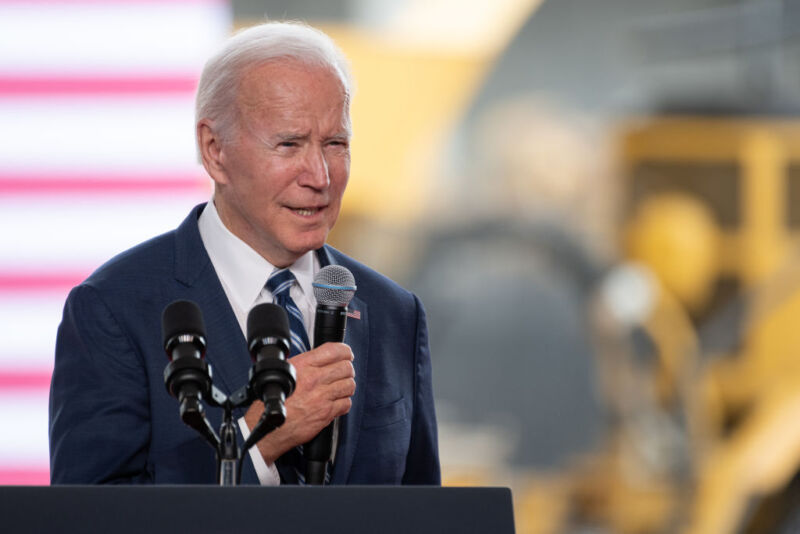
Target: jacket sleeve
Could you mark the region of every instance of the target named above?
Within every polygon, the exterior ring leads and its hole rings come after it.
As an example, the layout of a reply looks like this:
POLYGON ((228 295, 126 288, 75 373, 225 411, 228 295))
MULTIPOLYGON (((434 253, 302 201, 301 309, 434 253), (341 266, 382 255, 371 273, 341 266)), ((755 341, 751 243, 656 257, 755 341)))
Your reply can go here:
POLYGON ((145 368, 141 355, 93 286, 81 285, 72 290, 66 302, 56 344, 55 363, 50 392, 49 424, 51 483, 56 484, 143 483, 153 482, 146 467, 150 432, 149 394, 145 368))
POLYGON ((437 428, 433 397, 431 364, 426 317, 422 303, 414 296, 417 315, 415 363, 414 408, 412 418, 412 431, 403 484, 416 484, 441 485, 441 478, 438 445, 437 428))

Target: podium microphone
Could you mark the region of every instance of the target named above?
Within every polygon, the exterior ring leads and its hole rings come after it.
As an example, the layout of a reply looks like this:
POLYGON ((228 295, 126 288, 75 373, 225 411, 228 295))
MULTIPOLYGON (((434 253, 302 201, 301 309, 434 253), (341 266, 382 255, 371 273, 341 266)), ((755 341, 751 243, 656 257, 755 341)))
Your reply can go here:
MULTIPOLYGON (((293 366, 286 360, 290 352, 289 338, 290 330, 287 314, 281 306, 271 303, 264 303, 251 308, 247 318, 247 341, 253 364, 250 373, 250 386, 253 394, 264 403, 264 413, 261 420, 266 425, 259 424, 264 430, 277 428, 284 423, 286 416, 285 401, 294 390, 296 383, 296 374, 293 366)), ((253 439, 258 442, 259 436, 253 439)))
MULTIPOLYGON (((354 277, 348 269, 338 265, 330 265, 321 269, 317 274, 312 285, 315 297, 318 303, 315 316, 314 339, 315 348, 327 342, 344 342, 346 327, 347 307, 354 295, 356 288, 354 277)), ((306 473, 305 480, 307 485, 323 485, 328 462, 331 456, 334 422, 332 422, 308 443, 304 445, 303 451, 306 462, 306 473)))
POLYGON ((194 302, 181 300, 173 302, 164 309, 162 316, 162 332, 165 351, 170 361, 164 372, 165 385, 168 392, 180 401, 180 418, 189 426, 206 430, 203 408, 201 401, 204 395, 210 395, 211 387, 211 379, 209 367, 204 358, 206 350, 205 328, 201 311, 194 302))

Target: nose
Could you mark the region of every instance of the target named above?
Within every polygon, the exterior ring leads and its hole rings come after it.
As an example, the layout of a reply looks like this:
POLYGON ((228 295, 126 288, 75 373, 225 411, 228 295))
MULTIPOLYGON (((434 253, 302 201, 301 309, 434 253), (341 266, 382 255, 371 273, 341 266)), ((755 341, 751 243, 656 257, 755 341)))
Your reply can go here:
POLYGON ((310 187, 319 190, 327 188, 330 182, 328 164, 322 147, 309 144, 304 164, 304 168, 298 180, 299 185, 310 187))

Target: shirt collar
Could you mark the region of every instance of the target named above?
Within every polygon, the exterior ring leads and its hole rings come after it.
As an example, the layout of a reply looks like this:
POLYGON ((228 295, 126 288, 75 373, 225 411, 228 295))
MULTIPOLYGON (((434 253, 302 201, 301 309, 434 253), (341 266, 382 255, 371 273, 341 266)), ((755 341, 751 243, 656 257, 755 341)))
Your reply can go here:
POLYGON ((314 251, 309 251, 298 259, 290 268, 297 280, 298 285, 302 291, 306 298, 310 299, 313 294, 313 289, 312 285, 315 274, 320 269, 318 260, 314 251))
MULTIPOLYGON (((222 222, 212 199, 206 206, 199 218, 198 225, 202 239, 216 272, 230 292, 229 298, 235 299, 240 308, 245 310, 249 309, 259 296, 269 276, 276 268, 242 240, 228 230, 222 222)), ((306 298, 313 294, 312 283, 315 272, 319 267, 313 251, 309 251, 298 259, 290 268, 297 280, 299 286, 306 298)))

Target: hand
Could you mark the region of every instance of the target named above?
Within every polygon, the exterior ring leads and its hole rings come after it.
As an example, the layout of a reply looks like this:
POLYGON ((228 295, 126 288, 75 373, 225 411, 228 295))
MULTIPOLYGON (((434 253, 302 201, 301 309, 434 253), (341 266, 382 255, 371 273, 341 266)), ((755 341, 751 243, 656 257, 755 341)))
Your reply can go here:
MULTIPOLYGON (((287 417, 284 424, 261 440, 257 445, 266 463, 273 463, 278 457, 291 448, 309 441, 338 416, 348 413, 351 407, 351 398, 355 391, 355 375, 352 363, 353 354, 349 346, 342 343, 326 343, 319 347, 293 357, 290 360, 296 371, 296 389, 286 402, 287 417)), ((245 415, 245 420, 251 431, 263 413, 263 404, 259 401, 255 401, 245 415)))

